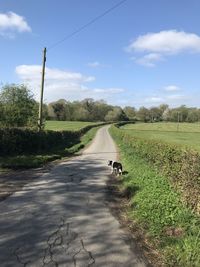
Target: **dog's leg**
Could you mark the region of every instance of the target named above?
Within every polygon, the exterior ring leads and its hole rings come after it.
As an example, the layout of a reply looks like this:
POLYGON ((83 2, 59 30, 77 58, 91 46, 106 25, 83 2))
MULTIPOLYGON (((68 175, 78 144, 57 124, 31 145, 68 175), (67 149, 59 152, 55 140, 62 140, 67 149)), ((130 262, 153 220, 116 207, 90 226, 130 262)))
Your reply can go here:
POLYGON ((114 173, 117 177, 118 172, 117 168, 114 168, 114 173))

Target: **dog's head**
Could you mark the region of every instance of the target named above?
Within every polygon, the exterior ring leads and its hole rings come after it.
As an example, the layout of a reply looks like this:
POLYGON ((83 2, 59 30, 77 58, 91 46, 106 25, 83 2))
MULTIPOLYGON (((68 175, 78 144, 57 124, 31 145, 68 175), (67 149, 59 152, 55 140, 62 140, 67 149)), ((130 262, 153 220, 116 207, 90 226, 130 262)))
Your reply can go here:
POLYGON ((113 161, 109 160, 108 162, 108 166, 112 166, 113 161))

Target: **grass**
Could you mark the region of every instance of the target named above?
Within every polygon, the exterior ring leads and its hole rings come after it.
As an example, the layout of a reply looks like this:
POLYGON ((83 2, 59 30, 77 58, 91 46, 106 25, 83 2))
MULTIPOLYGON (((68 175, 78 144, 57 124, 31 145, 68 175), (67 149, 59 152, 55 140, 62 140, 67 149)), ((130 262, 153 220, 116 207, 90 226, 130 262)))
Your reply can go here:
MULTIPOLYGON (((121 188, 131 193, 130 206, 128 213, 129 218, 137 225, 146 233, 146 238, 151 247, 154 247, 159 253, 159 257, 157 261, 164 263, 165 266, 188 267, 196 267, 200 266, 200 221, 198 216, 193 214, 192 211, 187 208, 182 204, 180 195, 173 189, 168 179, 156 173, 152 166, 136 155, 130 146, 122 141, 119 136, 114 135, 114 138, 119 147, 121 157, 124 168, 128 173, 122 177, 121 188)), ((111 128, 111 133, 114 134, 114 132, 111 128)))
POLYGON ((74 130, 79 130, 84 127, 89 125, 93 125, 97 123, 95 122, 88 122, 72 121, 46 121, 45 126, 45 130, 61 131, 62 130, 70 130, 76 131, 74 130))
POLYGON ((63 150, 56 150, 48 154, 38 155, 24 155, 8 157, 0 157, 0 172, 2 172, 4 168, 5 169, 9 169, 34 168, 42 166, 47 163, 54 160, 60 159, 64 157, 70 157, 74 155, 79 151, 89 144, 94 137, 97 131, 100 127, 94 127, 87 132, 81 137, 80 142, 68 148, 64 148, 63 150))
POLYGON ((166 142, 174 143, 188 147, 192 147, 194 149, 198 151, 200 151, 200 124, 198 123, 180 123, 178 127, 178 132, 177 129, 177 123, 166 123, 160 122, 162 123, 143 123, 129 124, 122 127, 121 128, 125 130, 129 134, 133 136, 139 137, 147 139, 155 139, 160 140, 166 142))

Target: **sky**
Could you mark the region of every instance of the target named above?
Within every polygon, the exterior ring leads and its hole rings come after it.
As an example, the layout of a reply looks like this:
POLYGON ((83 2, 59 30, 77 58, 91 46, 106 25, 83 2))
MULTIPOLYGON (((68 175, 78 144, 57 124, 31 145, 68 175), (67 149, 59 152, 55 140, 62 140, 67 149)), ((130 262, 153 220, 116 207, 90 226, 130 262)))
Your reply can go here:
POLYGON ((41 78, 42 50, 47 46, 47 56, 44 95, 44 101, 48 103, 60 99, 71 101, 92 98, 96 100, 104 99, 110 104, 122 106, 133 106, 137 108, 141 106, 151 107, 166 103, 173 107, 183 105, 200 107, 200 0, 127 0, 117 8, 70 38, 62 42, 58 42, 120 2, 120 0, 15 0, 0 0, 0 79, 1 87, 8 83, 27 84, 38 101, 39 99, 41 78))

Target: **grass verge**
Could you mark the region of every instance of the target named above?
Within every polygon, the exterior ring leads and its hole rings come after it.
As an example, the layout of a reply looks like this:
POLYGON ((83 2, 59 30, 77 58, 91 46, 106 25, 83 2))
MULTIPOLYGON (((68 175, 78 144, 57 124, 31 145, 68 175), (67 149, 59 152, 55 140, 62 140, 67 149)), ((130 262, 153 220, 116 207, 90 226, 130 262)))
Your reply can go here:
POLYGON ((89 144, 94 137, 97 131, 100 127, 94 127, 87 132, 81 137, 80 142, 68 148, 64 148, 63 150, 57 150, 51 151, 51 153, 39 155, 24 155, 16 156, 4 157, 0 157, 0 170, 2 173, 3 169, 11 169, 34 168, 42 166, 47 163, 64 157, 68 157, 72 156, 79 151, 89 144))
POLYGON ((146 162, 139 156, 135 154, 133 149, 127 144, 123 142, 119 135, 115 135, 111 128, 110 132, 118 145, 124 169, 129 173, 123 175, 120 186, 120 188, 126 191, 129 198, 130 205, 128 211, 128 216, 135 224, 142 228, 145 234, 145 238, 159 253, 159 262, 158 266, 195 267, 200 266, 200 221, 198 216, 193 214, 192 211, 184 206, 181 201, 181 196, 173 188, 167 178, 158 174, 151 165, 146 162))

